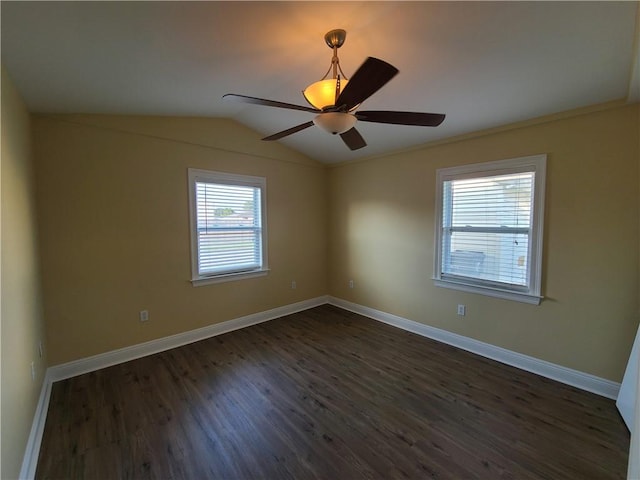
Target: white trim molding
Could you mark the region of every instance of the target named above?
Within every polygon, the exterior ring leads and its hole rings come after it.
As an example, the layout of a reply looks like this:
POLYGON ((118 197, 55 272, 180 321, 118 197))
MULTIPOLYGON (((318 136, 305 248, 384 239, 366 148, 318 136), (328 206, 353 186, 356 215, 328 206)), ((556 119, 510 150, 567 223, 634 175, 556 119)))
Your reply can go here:
POLYGON ((37 463, 47 415, 51 392, 52 382, 50 375, 49 368, 45 374, 43 381, 39 398, 27 443, 19 476, 20 479, 33 479, 36 473, 37 463))
MULTIPOLYGON (((436 180, 435 241, 434 282, 436 286, 532 304, 539 305, 542 298, 541 294, 545 183, 547 154, 537 155, 437 169, 436 180), (462 273, 453 268, 454 242, 453 238, 456 232, 464 235, 471 234, 465 242, 476 247, 467 246, 466 253, 479 254, 484 258, 482 242, 478 235, 521 235, 527 238, 526 246, 510 243, 510 248, 517 248, 509 253, 518 256, 523 260, 522 271, 514 263, 511 273, 517 276, 524 274, 524 278, 516 279, 505 273, 505 278, 495 272, 486 272, 491 278, 474 269, 462 273), (513 191, 528 197, 530 212, 524 224, 509 222, 505 225, 501 225, 504 219, 486 224, 485 220, 470 212, 472 206, 483 206, 487 199, 477 197, 478 188, 492 192, 490 202, 515 215, 512 202, 503 198, 505 185, 500 187, 491 180, 514 175, 527 175, 527 181, 512 184, 513 191), (462 202, 460 212, 471 225, 456 225, 456 217, 458 193, 462 202), (472 180, 472 185, 464 184, 472 180)), ((460 266, 468 265, 469 260, 463 260, 460 266)))
POLYGON ((480 287, 475 285, 465 283, 461 281, 452 282, 445 279, 439 279, 434 277, 432 279, 435 285, 439 287, 448 288, 470 293, 474 293, 501 299, 512 300, 539 306, 544 297, 522 293, 511 292, 506 290, 484 286, 480 287))
POLYGON ((69 378, 171 349, 233 331, 302 311, 327 303, 327 298, 323 296, 245 316, 174 335, 119 349, 51 367, 47 369, 53 382, 69 378))
POLYGON ((334 297, 329 297, 329 303, 335 306, 440 342, 454 346, 479 355, 553 380, 615 400, 618 395, 620 384, 615 382, 539 359, 489 344, 401 317, 334 297))
POLYGON ((191 168, 187 168, 188 183, 191 242, 192 286, 199 286, 267 275, 269 271, 267 257, 267 210, 266 206, 267 182, 265 177, 253 176, 191 168), (233 249, 227 251, 225 267, 215 261, 201 272, 202 262, 200 238, 200 222, 204 221, 207 225, 207 232, 229 230, 230 225, 210 224, 208 208, 213 208, 216 201, 211 204, 206 200, 209 186, 213 190, 209 193, 215 197, 221 195, 232 204, 243 203, 247 198, 251 198, 253 220, 252 224, 233 225, 233 229, 240 233, 250 233, 253 239, 255 255, 249 262, 244 251, 239 252, 233 249), (199 197, 199 184, 205 188, 204 199, 199 197), (244 192, 240 193, 236 187, 243 187, 244 192), (199 211, 202 206, 203 212, 199 211), (200 214, 204 215, 201 219, 200 214))

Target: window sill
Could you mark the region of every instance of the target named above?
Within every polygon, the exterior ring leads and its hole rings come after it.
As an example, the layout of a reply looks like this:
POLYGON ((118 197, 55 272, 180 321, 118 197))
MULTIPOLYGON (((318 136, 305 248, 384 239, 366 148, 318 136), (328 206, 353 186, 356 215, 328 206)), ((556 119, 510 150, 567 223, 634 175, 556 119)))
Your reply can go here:
POLYGON ((469 293, 473 293, 497 298, 531 304, 535 305, 539 305, 541 301, 544 297, 525 293, 517 292, 484 286, 475 285, 434 278, 433 279, 435 286, 463 291, 469 293))
POLYGON ((268 274, 269 269, 264 269, 260 270, 255 270, 244 272, 238 272, 206 277, 200 277, 192 279, 191 282, 194 287, 206 285, 233 281, 264 276, 268 274))

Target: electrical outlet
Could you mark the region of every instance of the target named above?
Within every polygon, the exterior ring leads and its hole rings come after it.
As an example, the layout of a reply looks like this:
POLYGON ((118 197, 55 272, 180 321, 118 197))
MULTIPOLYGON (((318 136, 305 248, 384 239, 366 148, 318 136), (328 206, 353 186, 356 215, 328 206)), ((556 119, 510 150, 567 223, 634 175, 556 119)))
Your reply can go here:
POLYGON ((294 279, 291 283, 291 289, 295 289, 297 288, 297 284, 295 280, 294 279))
POLYGON ((139 318, 140 322, 145 322, 149 320, 149 314, 148 310, 143 310, 139 312, 139 318))
POLYGON ((349 288, 352 289, 354 288, 354 282, 353 280, 349 280, 349 288))
POLYGON ((463 304, 458 304, 457 307, 457 314, 461 316, 465 316, 466 312, 466 306, 463 304))

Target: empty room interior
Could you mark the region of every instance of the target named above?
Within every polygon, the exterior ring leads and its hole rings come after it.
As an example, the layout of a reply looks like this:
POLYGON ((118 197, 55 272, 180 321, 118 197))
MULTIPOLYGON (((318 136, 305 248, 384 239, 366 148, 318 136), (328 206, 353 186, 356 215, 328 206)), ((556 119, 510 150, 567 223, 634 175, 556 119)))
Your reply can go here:
POLYGON ((1 1, 1 478, 625 478, 640 479, 640 429, 637 332, 640 319, 640 3, 636 2, 26 2, 1 1))

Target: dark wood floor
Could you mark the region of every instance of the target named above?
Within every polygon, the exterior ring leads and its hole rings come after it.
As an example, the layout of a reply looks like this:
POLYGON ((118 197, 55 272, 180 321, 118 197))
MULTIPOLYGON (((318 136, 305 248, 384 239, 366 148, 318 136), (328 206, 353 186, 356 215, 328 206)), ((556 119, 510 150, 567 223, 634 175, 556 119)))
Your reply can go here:
POLYGON ((101 478, 278 479, 443 478, 586 479, 626 478, 629 436, 613 401, 548 380, 327 305, 148 357, 55 383, 53 387, 36 478, 101 478))

